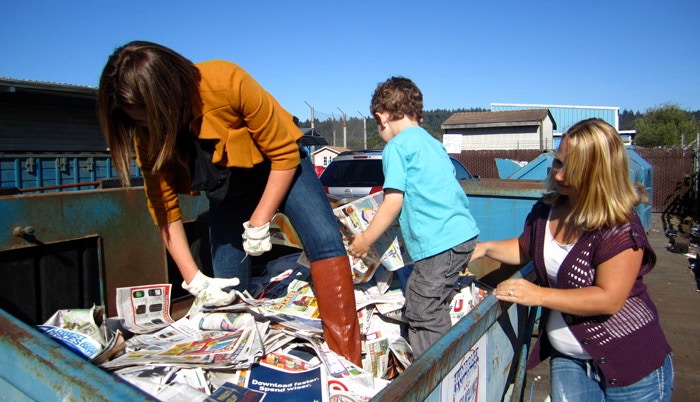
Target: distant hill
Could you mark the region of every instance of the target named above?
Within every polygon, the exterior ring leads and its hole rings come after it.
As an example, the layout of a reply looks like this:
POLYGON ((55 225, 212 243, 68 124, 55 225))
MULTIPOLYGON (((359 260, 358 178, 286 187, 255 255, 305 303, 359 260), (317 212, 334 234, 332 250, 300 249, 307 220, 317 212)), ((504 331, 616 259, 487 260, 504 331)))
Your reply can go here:
MULTIPOLYGON (((314 124, 314 129, 326 138, 331 145, 340 146, 355 150, 363 149, 382 148, 384 144, 378 134, 376 124, 372 118, 368 118, 363 122, 363 118, 351 117, 347 119, 345 128, 341 119, 330 119, 322 121, 316 120, 314 124), (365 124, 366 126, 366 147, 365 144, 365 124)), ((455 112, 484 112, 490 109, 478 108, 470 108, 468 109, 455 109, 451 110, 445 109, 428 110, 424 111, 422 126, 436 138, 441 140, 443 132, 440 125, 455 112)), ((645 115, 638 111, 624 110, 620 112, 619 130, 633 130, 635 121, 645 115)), ((299 123, 300 127, 311 127, 311 123, 308 119, 299 123)), ((700 111, 692 112, 696 120, 700 120, 700 111)))

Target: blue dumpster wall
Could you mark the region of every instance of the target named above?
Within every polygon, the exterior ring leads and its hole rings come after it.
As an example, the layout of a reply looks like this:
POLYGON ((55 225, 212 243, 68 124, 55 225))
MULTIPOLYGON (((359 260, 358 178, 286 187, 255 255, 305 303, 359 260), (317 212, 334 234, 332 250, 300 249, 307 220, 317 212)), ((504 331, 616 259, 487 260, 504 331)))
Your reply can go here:
POLYGON ((0 325, 3 335, 0 339, 0 399, 13 401, 34 400, 38 401, 93 400, 135 401, 156 400, 133 386, 106 372, 54 341, 0 309, 0 325))
MULTIPOLYGON (((7 252, 86 237, 98 237, 104 277, 100 278, 106 289, 107 301, 114 300, 116 288, 141 283, 161 283, 168 280, 165 268, 165 250, 145 207, 145 195, 141 187, 42 194, 28 194, 0 196, 0 234, 0 252, 7 252), (31 237, 12 234, 23 228, 31 237)), ((532 329, 528 311, 498 301, 490 295, 470 315, 458 323, 448 334, 374 400, 403 400, 410 395, 430 400, 449 390, 449 381, 459 377, 455 370, 467 364, 462 357, 473 355, 474 346, 484 347, 486 355, 500 356, 496 361, 484 360, 486 372, 478 378, 483 384, 489 400, 502 400, 506 392, 513 392, 515 401, 522 390, 524 370, 523 361, 532 329)), ((113 378, 96 367, 71 355, 59 346, 4 311, 0 311, 0 330, 6 335, 0 341, 0 394, 16 399, 50 400, 54 397, 67 395, 67 399, 90 399, 89 395, 109 395, 116 400, 141 400, 149 397, 113 378)), ((505 225, 505 212, 518 210, 505 201, 509 197, 525 194, 521 202, 530 204, 536 200, 538 184, 523 180, 495 180, 495 185, 506 183, 507 190, 495 191, 489 186, 493 181, 473 181, 468 188, 474 204, 483 202, 493 208, 489 213, 496 224, 485 224, 488 214, 479 215, 484 232, 498 229, 505 230, 492 235, 511 235, 504 228, 509 227, 514 230, 522 225, 523 218, 518 216, 508 220, 512 225, 505 225), (489 192, 496 201, 489 201, 489 192)), ((182 199, 183 221, 190 222, 205 212, 208 204, 204 197, 186 197, 182 199)), ((108 304, 109 316, 115 316, 114 306, 108 304)))
MULTIPOLYGON (((635 151, 630 147, 626 147, 629 161, 630 177, 633 183, 641 183, 648 195, 647 202, 638 205, 635 209, 641 220, 646 230, 649 231, 652 223, 652 208, 653 166, 649 163, 635 151)), ((528 180, 542 180, 546 179, 554 157, 554 152, 547 152, 542 154, 524 166, 518 166, 515 162, 498 158, 496 162, 499 172, 499 176, 505 179, 528 180)))
POLYGON ((480 231, 479 240, 483 241, 492 240, 500 240, 517 236, 521 233, 525 219, 536 201, 542 197, 542 182, 533 180, 491 179, 479 179, 481 180, 465 181, 461 182, 462 187, 468 197, 470 210, 475 219, 480 231))
MULTIPOLYGON (((40 192, 72 191, 98 188, 94 182, 117 177, 117 173, 112 164, 111 158, 108 153, 0 153, 0 188, 34 189, 43 188, 40 192), (89 184, 79 187, 75 184, 89 184)), ((132 176, 137 177, 141 175, 140 170, 134 161, 131 167, 132 176)))

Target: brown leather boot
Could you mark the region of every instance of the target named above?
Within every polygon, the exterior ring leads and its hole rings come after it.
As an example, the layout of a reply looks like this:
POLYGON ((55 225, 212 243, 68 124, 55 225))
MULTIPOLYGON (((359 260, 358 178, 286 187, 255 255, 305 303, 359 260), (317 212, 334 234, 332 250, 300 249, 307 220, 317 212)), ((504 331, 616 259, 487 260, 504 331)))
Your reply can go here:
POLYGON ((362 368, 361 357, 361 340, 354 293, 354 287, 349 260, 348 256, 339 256, 318 261, 311 262, 311 277, 321 319, 323 323, 324 338, 330 349, 362 368))

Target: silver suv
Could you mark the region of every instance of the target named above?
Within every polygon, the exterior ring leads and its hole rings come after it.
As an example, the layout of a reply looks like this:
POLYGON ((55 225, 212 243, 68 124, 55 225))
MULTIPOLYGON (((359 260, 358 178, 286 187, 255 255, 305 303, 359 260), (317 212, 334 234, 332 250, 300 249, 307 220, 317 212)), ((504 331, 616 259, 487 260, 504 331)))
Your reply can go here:
MULTIPOLYGON (((338 197, 362 197, 382 190, 384 181, 382 165, 382 150, 364 150, 362 151, 347 151, 341 153, 333 159, 320 176, 320 180, 327 194, 338 197)), ((455 169, 457 180, 464 180, 478 179, 478 176, 472 175, 456 158, 450 157, 455 169)))

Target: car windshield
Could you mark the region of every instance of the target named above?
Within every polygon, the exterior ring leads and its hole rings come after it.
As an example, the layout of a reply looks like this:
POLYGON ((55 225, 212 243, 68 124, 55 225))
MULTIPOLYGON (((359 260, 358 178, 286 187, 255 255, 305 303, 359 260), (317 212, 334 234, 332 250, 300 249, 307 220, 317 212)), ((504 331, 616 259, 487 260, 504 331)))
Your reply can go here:
POLYGON ((468 172, 464 166, 455 159, 454 158, 450 158, 455 168, 455 175, 458 181, 459 180, 465 180, 472 179, 472 175, 468 172))
POLYGON ((382 167, 382 160, 378 159, 366 160, 356 160, 346 160, 342 161, 338 160, 333 161, 324 171, 320 178, 322 185, 329 187, 360 187, 383 186, 384 178, 382 167))

